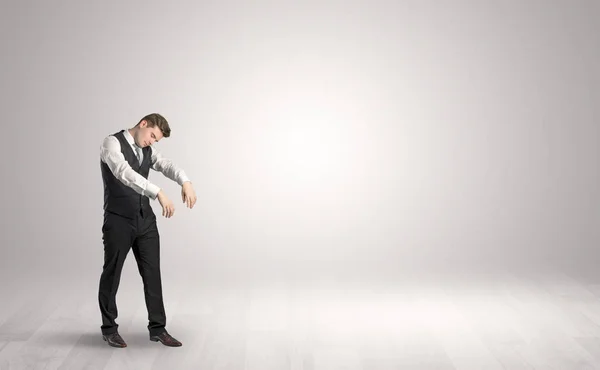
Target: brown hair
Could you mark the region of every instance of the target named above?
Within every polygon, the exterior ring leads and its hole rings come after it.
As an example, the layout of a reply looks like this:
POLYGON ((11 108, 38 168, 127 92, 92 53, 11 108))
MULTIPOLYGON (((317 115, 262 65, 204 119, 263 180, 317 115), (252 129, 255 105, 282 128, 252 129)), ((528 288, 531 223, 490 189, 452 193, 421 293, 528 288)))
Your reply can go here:
POLYGON ((157 113, 151 113, 140 119, 140 120, 136 126, 140 124, 143 120, 147 121, 147 127, 153 127, 157 126, 161 130, 163 137, 168 138, 170 135, 171 130, 169 125, 166 119, 161 115, 157 113))

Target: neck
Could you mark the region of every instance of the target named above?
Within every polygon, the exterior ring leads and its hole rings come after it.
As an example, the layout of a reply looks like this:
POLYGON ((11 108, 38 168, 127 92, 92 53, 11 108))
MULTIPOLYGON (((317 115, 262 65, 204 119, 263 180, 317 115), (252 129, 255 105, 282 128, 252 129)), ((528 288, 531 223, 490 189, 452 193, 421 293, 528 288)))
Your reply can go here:
POLYGON ((135 134, 137 130, 136 128, 131 128, 129 129, 128 130, 128 131, 134 139, 134 142, 137 146, 137 143, 135 139, 135 134))

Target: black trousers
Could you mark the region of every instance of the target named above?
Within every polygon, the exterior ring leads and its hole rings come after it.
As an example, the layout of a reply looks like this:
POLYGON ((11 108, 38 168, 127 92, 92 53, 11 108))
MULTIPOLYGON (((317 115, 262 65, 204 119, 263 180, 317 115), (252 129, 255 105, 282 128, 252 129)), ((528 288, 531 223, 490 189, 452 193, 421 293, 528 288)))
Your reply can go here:
POLYGON ((118 315, 116 296, 124 263, 130 249, 132 249, 137 262, 138 269, 143 282, 146 306, 148 313, 148 329, 151 335, 155 335, 165 330, 166 316, 163 301, 160 267, 160 243, 155 213, 146 211, 144 215, 140 212, 134 220, 113 213, 105 212, 102 229, 104 248, 104 259, 103 270, 100 278, 98 299, 102 318, 101 330, 103 334, 109 334, 117 331, 118 325, 115 321, 118 315))

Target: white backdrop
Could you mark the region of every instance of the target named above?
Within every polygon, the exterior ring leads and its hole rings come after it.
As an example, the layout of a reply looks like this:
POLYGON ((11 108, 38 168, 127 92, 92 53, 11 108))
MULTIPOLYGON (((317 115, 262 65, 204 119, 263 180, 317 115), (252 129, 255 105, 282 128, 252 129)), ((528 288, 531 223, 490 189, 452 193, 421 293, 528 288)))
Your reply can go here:
POLYGON ((164 268, 168 273, 190 274, 205 271, 247 274, 269 271, 309 271, 374 272, 384 268, 412 268, 425 271, 448 267, 491 269, 517 265, 532 269, 558 264, 584 268, 598 263, 599 155, 600 8, 597 1, 455 1, 173 2, 3 2, 0 18, 2 57, 0 93, 3 131, 1 266, 2 276, 40 278, 58 274, 99 278, 102 262, 101 230, 103 194, 98 151, 104 136, 135 125, 146 113, 159 112, 169 120, 173 135, 155 146, 182 167, 194 183, 199 202, 191 212, 181 204, 179 187, 154 171, 149 179, 163 187, 177 206, 173 219, 159 218, 164 268))

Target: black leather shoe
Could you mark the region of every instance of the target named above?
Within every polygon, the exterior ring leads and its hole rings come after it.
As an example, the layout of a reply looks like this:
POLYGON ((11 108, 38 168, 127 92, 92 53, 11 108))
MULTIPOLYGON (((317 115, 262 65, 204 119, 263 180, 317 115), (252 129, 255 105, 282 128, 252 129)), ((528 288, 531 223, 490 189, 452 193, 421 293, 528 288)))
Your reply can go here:
POLYGON ((103 335, 103 340, 107 342, 110 346, 114 347, 121 348, 127 347, 127 345, 123 339, 119 334, 118 332, 117 332, 109 334, 103 335))
POLYGON ((150 336, 150 340, 156 342, 160 341, 163 345, 173 347, 177 347, 182 346, 182 343, 177 340, 165 331, 157 335, 152 335, 150 336))

